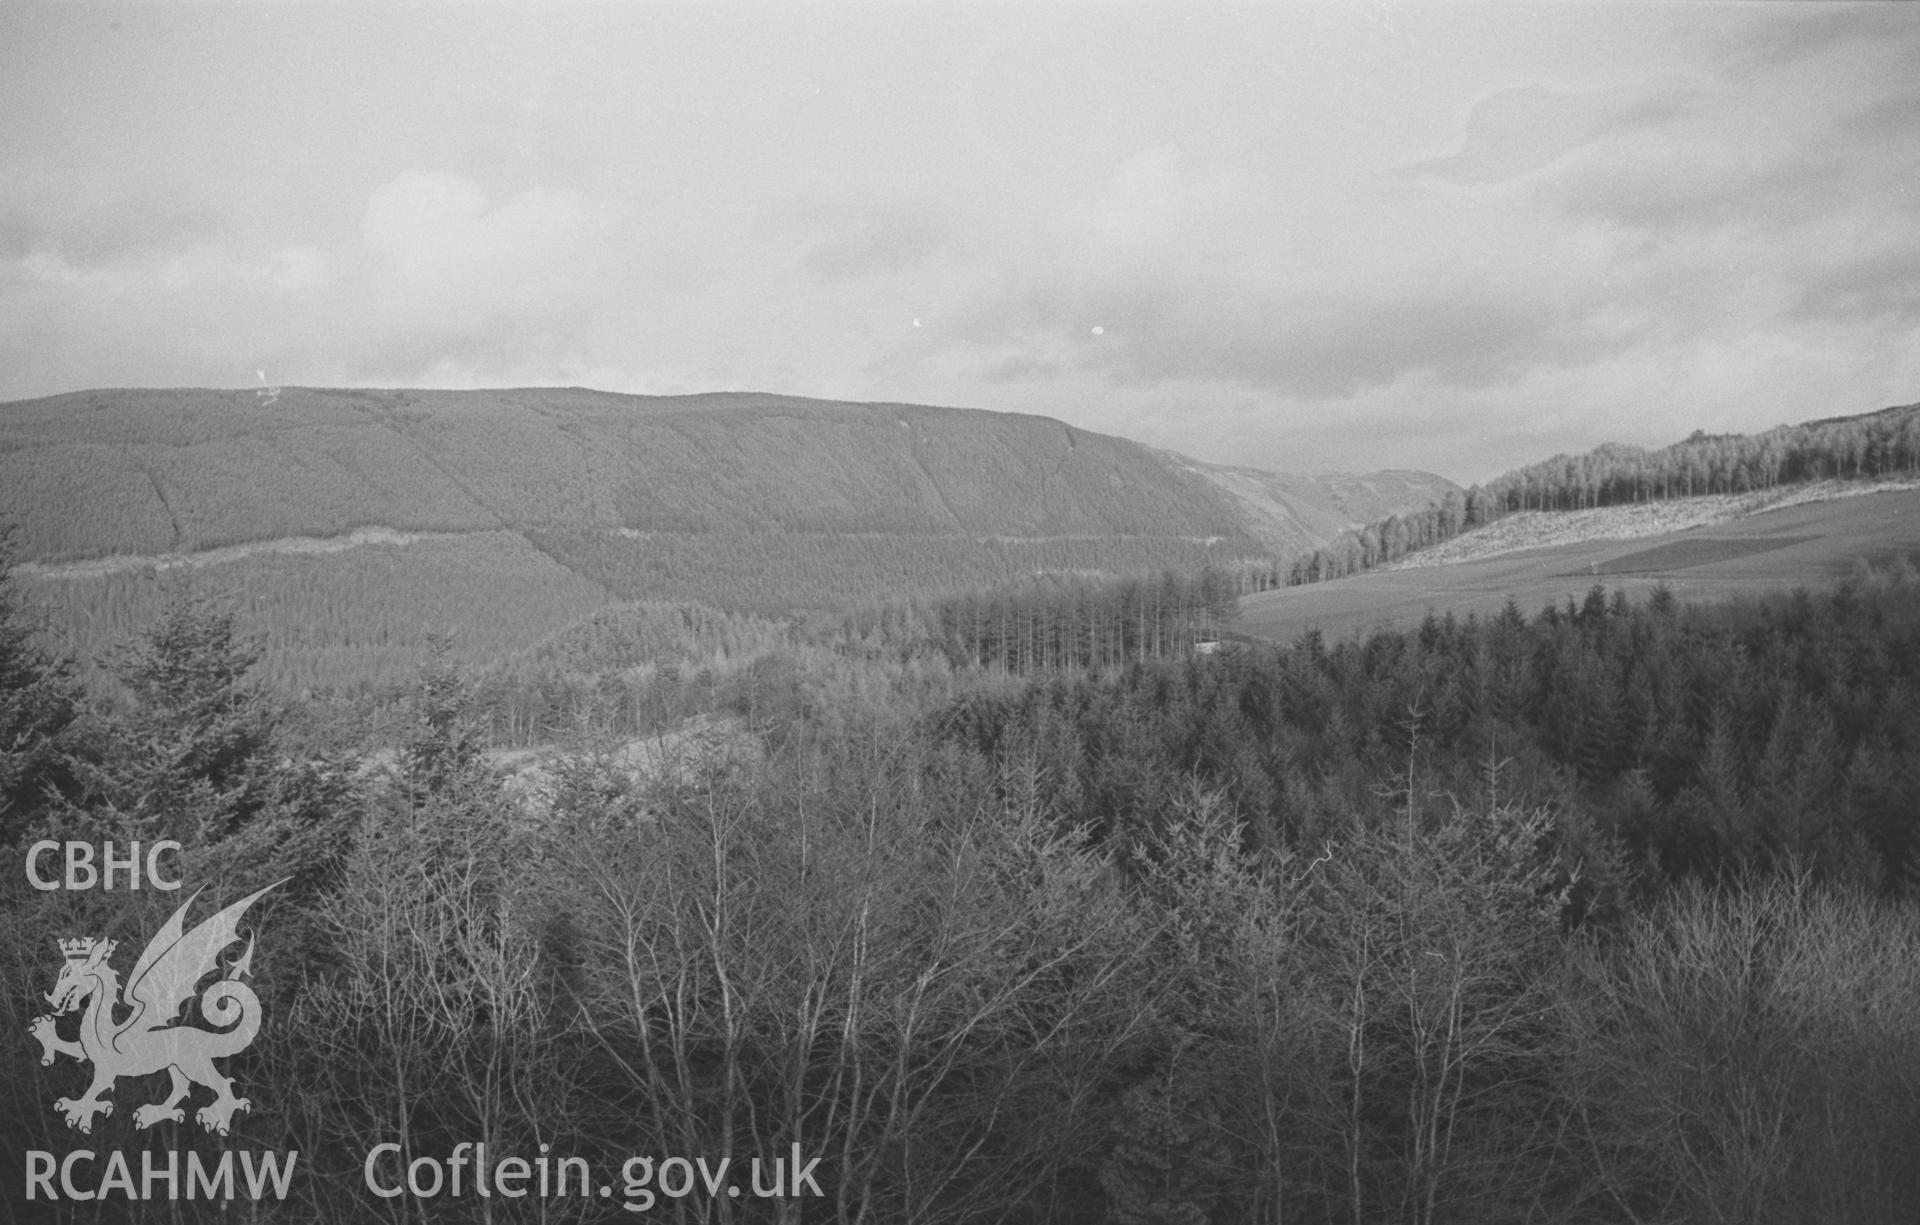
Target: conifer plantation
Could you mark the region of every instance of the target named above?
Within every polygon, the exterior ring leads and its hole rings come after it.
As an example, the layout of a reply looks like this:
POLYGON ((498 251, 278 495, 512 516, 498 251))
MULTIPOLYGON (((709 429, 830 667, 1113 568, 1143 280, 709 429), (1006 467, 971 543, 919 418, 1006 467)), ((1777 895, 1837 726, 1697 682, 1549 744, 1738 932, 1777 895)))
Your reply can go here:
MULTIPOLYGON (((0 712, 7 854, 40 839, 179 839, 181 874, 223 900, 287 879, 261 908, 254 977, 269 1023, 228 1069, 253 1102, 229 1136, 133 1125, 130 1108, 159 1089, 129 1081, 88 1142, 95 1149, 297 1149, 301 1175, 260 1220, 588 1221, 619 1212, 596 1198, 383 1200, 366 1191, 362 1157, 384 1141, 439 1158, 477 1137, 502 1154, 552 1150, 610 1172, 633 1154, 818 1155, 819 1199, 659 1200, 665 1219, 836 1222, 1905 1222, 1920 1186, 1920 587, 1904 560, 1833 588, 1711 606, 1592 590, 1584 601, 1330 640, 1193 649, 1232 622, 1235 584, 1217 571, 1045 582, 780 622, 665 605, 596 615, 510 669, 470 670, 441 644, 400 696, 376 708, 275 695, 228 605, 177 600, 101 665, 116 682, 87 692, 33 634, 14 580, 0 585, 0 712), (550 745, 530 772, 500 747, 550 745)), ((180 900, 174 894, 32 893, 16 871, 0 896, 1 1026, 24 1034, 48 986, 55 940, 84 929, 138 946, 180 900)), ((9 1152, 69 1145, 51 1102, 84 1075, 67 1059, 29 1071, 0 1107, 9 1152)), ((115 1200, 68 1206, 81 1221, 172 1221, 169 1205, 115 1200)))

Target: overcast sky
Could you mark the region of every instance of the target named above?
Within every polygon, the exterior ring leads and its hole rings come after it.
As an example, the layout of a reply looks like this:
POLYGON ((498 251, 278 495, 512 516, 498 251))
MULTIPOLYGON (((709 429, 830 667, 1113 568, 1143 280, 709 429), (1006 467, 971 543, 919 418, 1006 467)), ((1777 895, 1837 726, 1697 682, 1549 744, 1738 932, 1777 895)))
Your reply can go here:
POLYGON ((0 400, 104 386, 291 384, 442 387, 568 384, 646 393, 742 389, 1032 411, 1211 459, 1293 470, 1423 467, 1463 481, 1606 440, 1662 445, 1695 429, 1744 430, 1920 399, 1920 5, 1407 3, 1036 5, 251 3, 0 5, 0 400))

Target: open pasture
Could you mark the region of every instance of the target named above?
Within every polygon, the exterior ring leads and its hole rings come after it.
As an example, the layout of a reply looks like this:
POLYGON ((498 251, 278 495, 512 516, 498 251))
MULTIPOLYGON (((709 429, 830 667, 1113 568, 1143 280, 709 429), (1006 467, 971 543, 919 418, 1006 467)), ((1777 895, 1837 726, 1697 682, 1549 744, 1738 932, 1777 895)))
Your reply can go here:
POLYGON ((1407 626, 1429 613, 1496 615, 1510 597, 1529 615, 1547 604, 1581 600, 1596 581, 1640 599, 1662 582, 1684 600, 1711 600, 1831 583, 1844 578, 1859 564, 1883 565, 1902 555, 1920 556, 1920 490, 1903 490, 1796 505, 1657 537, 1585 541, 1517 552, 1479 561, 1372 572, 1308 586, 1281 589, 1245 597, 1233 631, 1251 637, 1288 642, 1312 628, 1336 638, 1382 626, 1407 626))

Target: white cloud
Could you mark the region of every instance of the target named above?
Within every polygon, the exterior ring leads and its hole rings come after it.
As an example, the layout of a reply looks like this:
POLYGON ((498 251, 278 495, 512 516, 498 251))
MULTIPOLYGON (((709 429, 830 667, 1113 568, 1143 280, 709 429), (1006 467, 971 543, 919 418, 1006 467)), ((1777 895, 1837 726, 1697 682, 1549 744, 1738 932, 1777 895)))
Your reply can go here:
POLYGON ((202 290, 237 291, 280 297, 305 294, 322 288, 330 277, 328 256, 313 246, 292 245, 252 258, 235 254, 224 242, 203 243, 158 258, 146 267, 135 269, 127 278, 128 285, 138 285, 144 281, 172 295, 202 290))
POLYGON ((573 190, 532 187, 495 206, 476 183, 459 175, 409 171, 376 189, 368 199, 360 234, 371 261, 371 290, 385 326, 401 333, 417 328, 453 335, 496 332, 504 324, 544 325, 590 306, 605 295, 616 236, 614 209, 573 190))

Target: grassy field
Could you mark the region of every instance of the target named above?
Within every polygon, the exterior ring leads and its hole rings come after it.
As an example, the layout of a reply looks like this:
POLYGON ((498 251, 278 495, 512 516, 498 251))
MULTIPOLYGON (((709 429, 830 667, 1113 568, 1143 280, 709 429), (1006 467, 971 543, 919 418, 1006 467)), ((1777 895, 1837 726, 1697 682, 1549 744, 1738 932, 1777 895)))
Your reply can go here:
POLYGON ((1878 565, 1904 555, 1920 556, 1920 489, 1900 488, 1811 501, 1794 499, 1772 509, 1721 519, 1732 499, 1694 499, 1710 506, 1619 507, 1624 512, 1664 510, 1682 522, 1695 513, 1706 519, 1697 526, 1629 537, 1591 538, 1596 530, 1636 525, 1641 519, 1611 511, 1529 516, 1533 523, 1497 522, 1482 541, 1460 537, 1462 560, 1377 571, 1309 586, 1280 589, 1243 598, 1235 633, 1285 642, 1312 628, 1336 638, 1382 625, 1405 626, 1433 613, 1494 615, 1510 597, 1529 615, 1547 604, 1581 599, 1596 581, 1639 597, 1663 583, 1682 599, 1707 600, 1832 582, 1847 576, 1861 562, 1878 565), (1516 542, 1553 538, 1558 531, 1588 537, 1521 548, 1516 542), (1475 547, 1493 553, 1475 557, 1475 547))
POLYGON ((1814 502, 1919 488, 1914 481, 1868 481, 1831 479, 1755 493, 1713 495, 1573 511, 1523 511, 1509 514, 1483 527, 1415 553, 1382 569, 1413 569, 1483 560, 1531 549, 1608 540, 1625 540, 1665 535, 1689 529, 1731 522, 1754 514, 1814 502))

